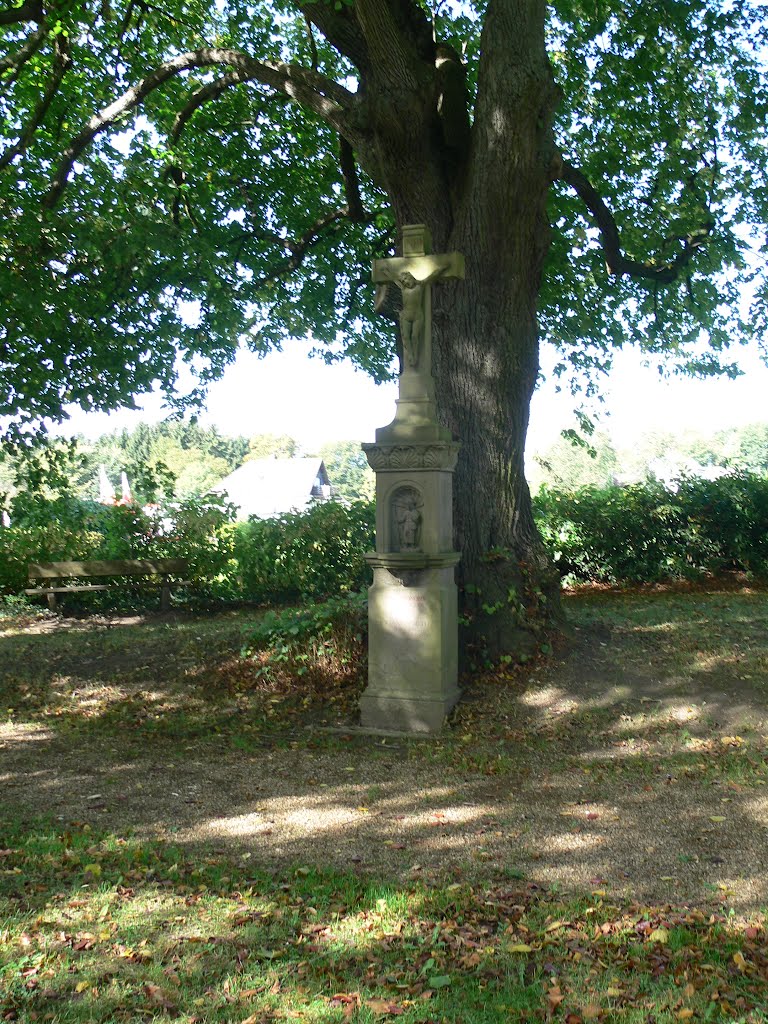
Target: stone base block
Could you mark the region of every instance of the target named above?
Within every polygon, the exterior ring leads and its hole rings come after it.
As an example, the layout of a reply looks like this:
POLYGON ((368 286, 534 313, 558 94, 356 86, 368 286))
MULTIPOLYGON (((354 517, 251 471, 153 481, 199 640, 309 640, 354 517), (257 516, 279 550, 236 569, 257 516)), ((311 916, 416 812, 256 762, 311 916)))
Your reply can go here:
MULTIPOLYGON (((452 565, 458 556, 447 554, 439 557, 440 566, 401 566, 402 555, 378 555, 370 559, 374 567, 374 584, 369 590, 369 663, 368 686, 361 699, 361 724, 364 728, 393 730, 416 733, 431 733, 439 731, 446 715, 459 699, 457 680, 457 597, 452 565), (381 563, 391 560, 390 568, 381 563)), ((427 556, 420 556, 424 562, 430 561, 427 556)))
POLYGON ((440 699, 418 699, 409 694, 397 694, 379 695, 366 691, 360 699, 362 729, 379 730, 384 733, 409 734, 433 734, 441 731, 445 718, 459 700, 458 688, 454 693, 445 695, 440 699))

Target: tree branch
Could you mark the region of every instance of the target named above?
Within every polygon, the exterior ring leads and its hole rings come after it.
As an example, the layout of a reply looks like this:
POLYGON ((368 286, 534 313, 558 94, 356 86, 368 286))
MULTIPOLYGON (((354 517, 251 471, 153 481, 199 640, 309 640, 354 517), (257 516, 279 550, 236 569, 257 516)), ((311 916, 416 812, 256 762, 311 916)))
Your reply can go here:
POLYGON ((357 222, 365 220, 365 210, 361 198, 354 152, 350 144, 343 136, 339 136, 339 159, 347 201, 348 216, 352 220, 357 222))
POLYGON ((304 14, 312 58, 312 70, 317 72, 318 68, 318 52, 311 20, 307 14, 304 14))
MULTIPOLYGON (((321 239, 326 231, 347 217, 347 207, 341 209, 324 214, 307 229, 298 240, 283 238, 272 233, 261 230, 254 233, 288 250, 290 255, 280 262, 271 270, 258 280, 257 289, 283 277, 300 267, 311 250, 321 239)), ((256 316, 244 326, 243 333, 248 333, 262 317, 256 316)))
POLYGON ((316 0, 316 2, 302 2, 295 4, 308 20, 317 27, 320 31, 337 50, 351 61, 359 70, 364 71, 368 65, 368 49, 354 7, 343 6, 337 12, 327 0, 316 0))
POLYGON ((263 279, 265 283, 291 272, 299 267, 308 253, 321 239, 325 231, 333 225, 349 216, 349 209, 345 206, 338 210, 329 212, 318 218, 297 240, 281 239, 283 246, 289 250, 290 254, 287 258, 263 279))
POLYGON ((173 143, 177 141, 186 124, 195 112, 206 103, 215 100, 228 89, 253 79, 246 71, 233 71, 212 82, 208 83, 193 93, 184 108, 175 117, 170 136, 173 143))
POLYGON ((59 200, 78 157, 103 131, 113 125, 124 115, 134 109, 152 92, 173 77, 191 69, 219 65, 229 65, 249 78, 283 93, 301 105, 311 110, 339 131, 350 132, 346 114, 356 105, 355 96, 343 87, 319 74, 303 67, 276 62, 260 62, 238 51, 218 48, 204 48, 181 54, 157 68, 111 104, 92 117, 86 125, 72 140, 65 150, 44 202, 45 207, 53 208, 59 200))
POLYGON ((682 250, 671 260, 659 264, 647 263, 626 257, 622 250, 619 231, 614 218, 603 199, 583 173, 570 162, 563 160, 560 177, 576 191, 591 213, 601 234, 602 243, 609 272, 618 276, 626 275, 635 278, 650 280, 663 284, 673 283, 691 261, 697 250, 704 244, 714 228, 714 222, 710 219, 700 228, 679 239, 683 244, 682 250))
MULTIPOLYGON (((349 208, 345 206, 337 210, 328 212, 320 217, 296 240, 268 230, 260 225, 250 231, 251 235, 286 250, 289 255, 260 280, 264 283, 275 280, 298 268, 310 250, 321 238, 326 229, 349 217, 349 208)), ((251 204, 246 190, 242 189, 247 202, 251 204)))
POLYGON ((44 14, 40 0, 26 0, 21 6, 0 10, 0 26, 20 23, 35 22, 39 22, 43 20, 44 14))
MULTIPOLYGON (((257 281, 257 288, 284 277, 299 268, 307 256, 329 231, 336 228, 342 221, 349 218, 349 211, 346 206, 334 211, 330 211, 319 218, 297 239, 284 238, 271 232, 260 230, 253 233, 287 250, 289 255, 257 281)), ((364 221, 370 224, 381 211, 374 211, 365 215, 364 221)), ((245 325, 243 333, 247 333, 261 318, 258 316, 245 325)))
POLYGON ((17 71, 36 53, 48 34, 48 27, 42 25, 32 32, 19 50, 0 59, 0 76, 10 70, 17 71))
POLYGON ((27 149, 40 125, 43 121, 52 101, 56 95, 66 72, 71 62, 68 39, 63 35, 58 35, 55 40, 55 55, 52 72, 43 94, 32 115, 29 122, 23 130, 16 144, 9 147, 0 157, 0 171, 7 166, 27 149))

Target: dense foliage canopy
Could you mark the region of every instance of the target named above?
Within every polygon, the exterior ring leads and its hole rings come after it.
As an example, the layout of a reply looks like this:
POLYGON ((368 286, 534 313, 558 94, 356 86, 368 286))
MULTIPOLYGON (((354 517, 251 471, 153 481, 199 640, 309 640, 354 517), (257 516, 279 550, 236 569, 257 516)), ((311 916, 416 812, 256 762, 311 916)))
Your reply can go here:
MULTIPOLYGON (((389 323, 370 317, 370 257, 391 251, 395 241, 391 188, 365 138, 369 78, 376 63, 369 23, 381 14, 420 55, 427 29, 438 42, 438 77, 421 79, 446 115, 454 92, 467 92, 470 123, 484 82, 501 69, 505 55, 492 36, 509 0, 419 3, 414 0, 233 0, 151 3, 146 0, 19 0, 0 12, 0 368, 0 412, 21 422, 60 414, 65 403, 111 408, 158 383, 183 404, 173 388, 180 358, 206 380, 220 373, 242 341, 260 353, 310 331, 326 359, 347 355, 380 379, 392 372, 396 343, 389 323), (457 79, 456 54, 462 55, 467 81, 457 79)), ((670 351, 677 365, 705 373, 728 344, 765 328, 766 123, 768 90, 762 58, 767 29, 758 0, 578 0, 554 0, 547 14, 548 53, 560 95, 553 131, 562 157, 553 168, 549 215, 554 231, 538 308, 543 340, 558 349, 563 369, 593 368, 629 339, 654 355, 670 351), (736 302, 740 282, 753 282, 755 304, 749 313, 736 302)), ((499 147, 523 145, 512 124, 499 117, 499 147)), ((392 95, 392 113, 410 117, 407 96, 392 95)))

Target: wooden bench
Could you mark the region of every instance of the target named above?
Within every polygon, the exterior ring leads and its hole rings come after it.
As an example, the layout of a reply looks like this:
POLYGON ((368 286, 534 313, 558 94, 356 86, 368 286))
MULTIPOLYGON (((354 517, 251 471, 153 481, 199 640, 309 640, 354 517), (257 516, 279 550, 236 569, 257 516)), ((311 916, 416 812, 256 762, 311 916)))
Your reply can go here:
MULTIPOLYGON (((120 587, 119 583, 94 583, 82 584, 61 582, 67 580, 113 577, 142 577, 153 576, 160 577, 161 597, 161 610, 167 611, 170 607, 171 576, 185 576, 188 572, 188 561, 183 558, 64 561, 30 564, 28 568, 29 582, 44 581, 38 585, 25 590, 26 595, 45 595, 50 609, 57 609, 57 594, 87 591, 102 591, 120 587)), ((173 585, 183 585, 187 580, 178 581, 173 585)))

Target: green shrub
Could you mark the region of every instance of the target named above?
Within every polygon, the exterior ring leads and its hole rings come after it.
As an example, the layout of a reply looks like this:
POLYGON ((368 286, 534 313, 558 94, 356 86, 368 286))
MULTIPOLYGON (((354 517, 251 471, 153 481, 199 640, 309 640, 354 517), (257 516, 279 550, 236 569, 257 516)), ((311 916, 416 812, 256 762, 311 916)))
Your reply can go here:
POLYGON ((714 572, 732 569, 744 570, 759 576, 768 576, 768 479, 750 472, 726 475, 712 482, 684 477, 680 482, 677 498, 685 510, 688 520, 708 555, 706 568, 714 572))
POLYGON ((751 474, 734 474, 712 481, 682 477, 671 490, 656 480, 624 487, 586 487, 570 493, 543 488, 533 501, 538 528, 562 575, 576 581, 639 583, 694 577, 736 568, 761 575, 768 574, 768 479, 751 474))
POLYGON ((585 580, 606 582, 659 580, 679 573, 681 569, 678 542, 685 523, 672 502, 673 495, 660 484, 654 482, 626 487, 582 488, 573 493, 542 490, 535 500, 535 512, 541 534, 562 574, 585 580))
POLYGON ((323 689, 332 683, 350 679, 361 680, 365 678, 367 619, 367 600, 363 592, 345 594, 309 607, 268 611, 247 637, 242 654, 259 662, 258 675, 272 684, 293 686, 297 678, 303 678, 306 688, 323 689))
POLYGON ((27 567, 30 562, 54 560, 63 557, 58 552, 65 550, 74 554, 66 555, 75 559, 88 557, 95 541, 95 537, 84 532, 61 529, 54 524, 48 530, 40 527, 22 528, 0 528, 0 594, 19 594, 27 585, 27 567))
MULTIPOLYGON (((164 503, 145 511, 134 505, 107 506, 66 496, 53 499, 22 493, 11 506, 11 527, 0 527, 0 593, 20 593, 27 585, 27 565, 38 561, 152 557, 185 557, 196 586, 189 592, 191 599, 244 600, 285 604, 300 599, 320 599, 361 589, 368 583, 369 571, 363 555, 374 546, 374 504, 361 501, 350 505, 333 502, 319 504, 302 513, 284 515, 275 519, 233 525, 233 507, 223 499, 213 496, 164 503)), ((115 604, 116 592, 108 592, 103 601, 115 604)))
POLYGON ((37 495, 20 495, 10 508, 11 526, 0 528, 0 593, 17 594, 27 586, 27 569, 29 562, 152 557, 184 557, 189 560, 192 579, 209 587, 228 573, 231 561, 230 540, 224 527, 233 519, 233 509, 220 499, 189 499, 158 506, 149 513, 134 505, 108 506, 67 496, 50 500, 37 495))
POLYGON ((17 623, 21 620, 33 621, 45 616, 46 612, 39 605, 33 605, 28 597, 9 594, 10 595, 0 595, 0 620, 13 620, 17 623))
POLYGON ((336 502, 327 502, 312 506, 306 511, 287 514, 268 520, 251 520, 236 527, 234 531, 233 555, 237 565, 237 586, 244 599, 262 602, 286 603, 300 599, 322 599, 335 595, 359 590, 369 583, 370 572, 363 556, 375 546, 375 506, 370 502, 357 502, 347 505, 336 502))
POLYGON ((188 559, 190 579, 195 583, 194 593, 217 597, 235 597, 231 580, 234 568, 233 557, 233 524, 235 509, 229 502, 217 495, 207 495, 203 497, 190 497, 180 501, 169 501, 157 507, 149 518, 149 530, 143 534, 135 549, 137 554, 159 557, 182 557, 188 559))

